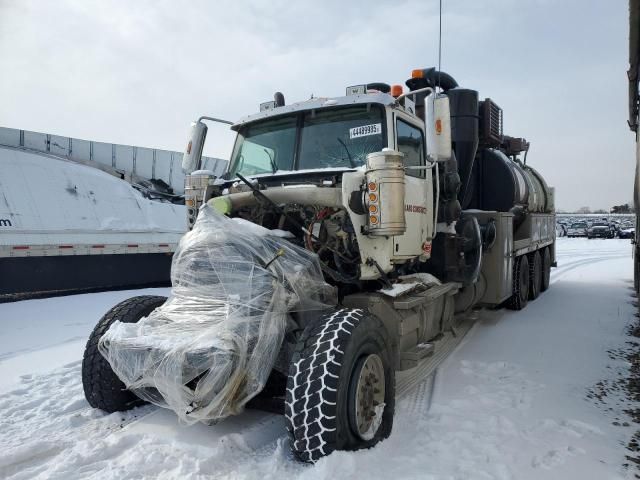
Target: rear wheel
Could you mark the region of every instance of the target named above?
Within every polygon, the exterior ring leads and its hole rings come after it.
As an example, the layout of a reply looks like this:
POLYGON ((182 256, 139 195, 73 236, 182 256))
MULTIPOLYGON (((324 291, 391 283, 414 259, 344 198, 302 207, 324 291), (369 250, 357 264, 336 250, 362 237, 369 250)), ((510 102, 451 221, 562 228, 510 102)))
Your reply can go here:
POLYGON ((380 320, 359 309, 342 309, 323 316, 319 321, 307 327, 300 338, 290 366, 285 403, 285 418, 291 441, 291 448, 296 457, 304 462, 314 462, 336 450, 353 450, 370 447, 390 435, 393 421, 395 396, 395 378, 391 363, 391 350, 386 329, 380 320))
POLYGON ((523 255, 515 259, 513 273, 513 287, 512 296, 507 301, 507 308, 514 310, 521 310, 527 306, 529 295, 529 264, 527 255, 523 255))
POLYGON ((550 247, 545 247, 542 252, 542 269, 541 292, 546 291, 549 287, 550 283, 551 261, 550 247))
POLYGON ((539 251, 534 251, 528 259, 529 261, 529 300, 535 300, 540 294, 541 290, 542 278, 543 274, 542 263, 542 259, 539 251))
POLYGON ((126 388, 124 384, 116 375, 108 362, 97 349, 99 341, 113 323, 117 320, 124 323, 136 323, 165 302, 167 297, 159 296, 136 296, 119 303, 107 312, 98 323, 91 334, 86 345, 82 365, 82 379, 85 396, 90 405, 110 413, 127 410, 146 403, 126 388))

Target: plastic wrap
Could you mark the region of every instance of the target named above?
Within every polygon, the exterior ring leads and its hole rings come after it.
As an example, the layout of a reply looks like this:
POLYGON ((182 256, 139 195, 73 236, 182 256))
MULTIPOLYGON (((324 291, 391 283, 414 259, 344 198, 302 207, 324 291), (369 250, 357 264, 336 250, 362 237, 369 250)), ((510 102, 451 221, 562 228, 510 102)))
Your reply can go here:
POLYGON ((105 334, 99 344, 100 351, 126 386, 140 397, 159 405, 171 408, 187 423, 202 421, 213 422, 241 411, 246 402, 262 390, 280 351, 287 326, 288 312, 323 309, 336 304, 335 289, 325 283, 317 256, 285 240, 281 232, 273 232, 247 221, 225 217, 205 205, 201 209, 194 229, 183 237, 172 260, 172 292, 166 303, 135 324, 115 322, 105 334))

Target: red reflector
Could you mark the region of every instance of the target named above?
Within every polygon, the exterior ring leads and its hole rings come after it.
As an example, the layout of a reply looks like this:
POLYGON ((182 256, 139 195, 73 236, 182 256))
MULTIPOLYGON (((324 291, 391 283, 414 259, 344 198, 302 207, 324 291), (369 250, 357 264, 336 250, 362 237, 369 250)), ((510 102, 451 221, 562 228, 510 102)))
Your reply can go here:
POLYGON ((160 244, 157 246, 162 247, 169 247, 169 245, 167 244, 160 244))
POLYGON ((92 245, 92 248, 103 248, 106 246, 104 245, 92 245))
POLYGON ((139 246, 136 244, 130 244, 126 246, 130 248, 135 248, 139 246))
POLYGON ((13 249, 16 250, 26 250, 30 248, 29 246, 13 246, 13 249))
POLYGON ((71 249, 74 247, 71 245, 59 245, 58 248, 61 249, 71 249))

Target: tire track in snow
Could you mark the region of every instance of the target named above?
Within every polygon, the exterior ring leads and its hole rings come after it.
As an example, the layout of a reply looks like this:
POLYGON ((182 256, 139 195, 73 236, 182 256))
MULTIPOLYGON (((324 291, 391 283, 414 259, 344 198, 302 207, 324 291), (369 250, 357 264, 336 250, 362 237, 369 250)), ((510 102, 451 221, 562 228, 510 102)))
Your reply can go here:
POLYGON ((605 256, 599 255, 592 258, 584 258, 563 264, 561 264, 552 271, 550 284, 553 284, 559 281, 570 272, 578 268, 596 263, 623 258, 628 258, 630 255, 622 254, 610 254, 605 256))

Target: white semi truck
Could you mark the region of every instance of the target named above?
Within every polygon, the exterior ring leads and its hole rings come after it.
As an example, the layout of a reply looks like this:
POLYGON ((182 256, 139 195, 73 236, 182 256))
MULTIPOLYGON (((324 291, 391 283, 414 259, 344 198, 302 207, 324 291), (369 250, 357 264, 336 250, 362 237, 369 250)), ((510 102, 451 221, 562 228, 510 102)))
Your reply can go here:
POLYGON ((479 100, 478 91, 461 88, 451 76, 432 68, 414 70, 405 87, 380 83, 348 87, 344 97, 316 98, 287 105, 279 92, 257 112, 231 125, 237 136, 227 173, 218 178, 198 168, 207 131, 205 116, 196 122, 182 163, 187 176, 185 194, 192 231, 186 234, 174 256, 172 270, 173 291, 171 297, 133 297, 108 311, 89 338, 83 364, 83 385, 90 405, 108 411, 124 410, 147 400, 171 408, 186 422, 215 422, 240 411, 245 404, 258 398, 285 415, 293 452, 300 460, 313 462, 333 451, 371 447, 392 432, 397 373, 415 368, 438 352, 440 339, 455 329, 461 314, 477 307, 522 309, 549 287, 550 268, 555 264, 555 219, 552 190, 526 160, 529 145, 524 139, 504 136, 502 111, 491 99, 479 100))

